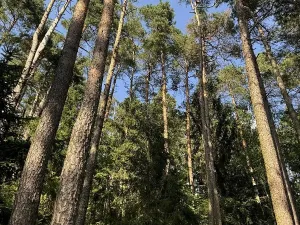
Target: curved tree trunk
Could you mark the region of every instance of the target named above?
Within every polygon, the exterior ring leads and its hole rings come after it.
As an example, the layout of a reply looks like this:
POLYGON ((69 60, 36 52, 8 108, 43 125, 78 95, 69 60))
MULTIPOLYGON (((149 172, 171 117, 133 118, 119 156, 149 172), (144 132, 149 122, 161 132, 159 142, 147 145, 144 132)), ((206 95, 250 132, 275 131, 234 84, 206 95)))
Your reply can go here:
POLYGON ((293 216, 290 207, 289 197, 286 190, 285 183, 286 183, 282 168, 283 163, 280 160, 279 155, 280 155, 278 142, 275 139, 276 137, 272 120, 269 107, 266 101, 265 91, 262 82, 250 39, 250 35, 248 25, 248 20, 244 11, 244 7, 241 0, 236 0, 236 6, 237 10, 239 27, 242 41, 242 45, 248 78, 251 99, 256 120, 260 144, 264 160, 269 187, 276 221, 278 225, 294 225, 293 216))
POLYGON ((45 25, 50 13, 53 6, 56 0, 50 0, 50 1, 43 15, 40 23, 33 35, 32 43, 31 48, 26 61, 25 66, 19 79, 17 84, 13 90, 12 98, 12 102, 15 107, 17 107, 20 101, 21 94, 27 80, 28 74, 29 74, 32 63, 34 57, 39 44, 39 39, 38 41, 39 36, 45 25))
POLYGON ((79 0, 76 5, 73 16, 66 38, 65 44, 61 56, 59 60, 55 78, 52 84, 47 101, 46 105, 44 109, 27 156, 20 181, 18 192, 15 199, 14 208, 10 220, 10 225, 16 225, 35 224, 39 203, 41 193, 48 159, 58 127, 68 90, 72 80, 73 70, 80 41, 82 29, 86 15, 89 3, 89 0, 79 0))
MULTIPOLYGON (((119 44, 121 37, 122 30, 127 7, 127 0, 124 0, 121 14, 117 32, 113 49, 112 56, 107 76, 106 78, 106 82, 103 95, 103 99, 100 104, 99 113, 97 114, 94 127, 94 131, 92 135, 91 142, 91 146, 87 163, 84 182, 82 191, 80 195, 80 199, 77 218, 76 225, 85 225, 87 206, 88 208, 89 197, 92 186, 93 177, 96 163, 98 146, 99 146, 101 136, 108 104, 110 92, 110 89, 118 55, 118 50, 119 44)), ((117 76, 115 73, 115 77, 117 76)))
POLYGON ((73 128, 66 156, 60 178, 60 185, 56 200, 51 223, 53 225, 64 224, 75 225, 77 212, 79 205, 79 198, 83 186, 86 161, 91 142, 92 130, 97 112, 97 108, 99 101, 102 83, 104 74, 109 42, 109 38, 112 24, 115 5, 115 0, 104 0, 104 7, 102 13, 101 20, 99 24, 98 33, 95 45, 91 67, 89 71, 88 78, 85 89, 84 98, 77 118, 73 128))

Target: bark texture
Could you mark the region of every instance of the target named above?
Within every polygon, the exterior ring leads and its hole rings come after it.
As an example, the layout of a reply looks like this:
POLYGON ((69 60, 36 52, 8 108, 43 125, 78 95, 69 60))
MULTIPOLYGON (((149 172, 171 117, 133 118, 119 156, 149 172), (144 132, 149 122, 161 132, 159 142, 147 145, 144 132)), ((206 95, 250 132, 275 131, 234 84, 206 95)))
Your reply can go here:
POLYGON ((260 144, 264 160, 269 187, 276 221, 278 225, 294 225, 293 216, 290 207, 289 197, 286 190, 285 181, 282 167, 279 156, 280 155, 278 141, 275 140, 276 137, 274 127, 271 120, 270 111, 268 104, 266 100, 265 92, 260 73, 257 64, 250 38, 247 15, 244 11, 244 7, 241 0, 236 0, 236 7, 238 16, 238 20, 242 43, 243 52, 245 61, 249 85, 251 99, 255 115, 260 144))
POLYGON ((43 180, 45 175, 48 158, 57 130, 61 116, 65 100, 67 96, 68 89, 72 81, 73 69, 81 37, 81 34, 89 3, 89 0, 79 0, 76 5, 73 16, 66 38, 65 44, 61 56, 59 60, 55 78, 50 89, 46 105, 44 109, 27 156, 20 181, 19 188, 15 200, 13 211, 10 220, 10 225, 22 225, 35 224, 35 219, 36 221, 40 197, 43 185, 43 180))
POLYGON ((51 224, 54 225, 62 224, 69 225, 75 224, 79 201, 80 194, 83 186, 87 155, 90 145, 92 130, 97 112, 105 67, 110 34, 113 18, 115 4, 115 0, 104 0, 104 6, 100 22, 91 65, 89 72, 83 100, 80 111, 73 128, 64 164, 60 178, 60 185, 56 200, 51 224))
POLYGON ((103 94, 103 98, 101 101, 99 111, 96 117, 94 128, 94 131, 92 135, 91 142, 91 146, 87 163, 84 182, 82 191, 80 195, 80 200, 79 204, 77 220, 76 221, 76 225, 85 225, 87 206, 88 208, 89 197, 92 186, 93 177, 96 163, 97 155, 97 151, 100 141, 106 113, 109 100, 110 90, 111 85, 114 72, 118 55, 118 50, 119 44, 121 37, 122 30, 127 7, 127 0, 124 0, 122 10, 120 17, 118 28, 113 49, 112 56, 107 76, 104 90, 103 94))
POLYGON ((33 60, 35 54, 39 44, 39 36, 42 31, 44 28, 52 8, 56 0, 50 0, 49 4, 48 5, 36 30, 33 35, 32 43, 31 48, 26 61, 25 66, 19 79, 18 82, 13 91, 12 98, 12 102, 15 107, 17 107, 19 103, 22 91, 25 85, 26 85, 27 79, 33 60))

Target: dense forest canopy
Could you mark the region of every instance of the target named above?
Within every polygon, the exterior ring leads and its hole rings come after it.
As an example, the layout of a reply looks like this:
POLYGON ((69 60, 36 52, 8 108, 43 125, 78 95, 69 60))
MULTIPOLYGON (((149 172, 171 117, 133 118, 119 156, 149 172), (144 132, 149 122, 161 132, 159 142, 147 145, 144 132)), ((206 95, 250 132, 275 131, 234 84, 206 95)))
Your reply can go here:
POLYGON ((143 225, 271 225, 299 225, 300 195, 300 2, 285 0, 176 0, 168 1, 106 0, 0 0, 0 224, 19 225, 49 224, 54 225, 143 225), (185 28, 176 26, 178 15, 188 20, 185 28), (176 10, 171 7, 177 3, 176 10))

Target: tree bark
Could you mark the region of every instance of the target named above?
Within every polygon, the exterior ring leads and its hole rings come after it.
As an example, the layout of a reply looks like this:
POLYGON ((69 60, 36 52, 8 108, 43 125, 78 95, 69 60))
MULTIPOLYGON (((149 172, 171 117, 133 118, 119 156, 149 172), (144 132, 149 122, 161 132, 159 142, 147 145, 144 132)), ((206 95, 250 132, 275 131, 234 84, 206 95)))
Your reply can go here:
MULTIPOLYGON (((121 37, 122 30, 127 7, 127 0, 124 0, 122 10, 120 17, 118 28, 113 49, 112 56, 108 72, 106 79, 106 82, 103 95, 103 100, 101 100, 99 111, 96 117, 94 128, 94 133, 93 131, 91 142, 91 146, 87 163, 84 182, 82 191, 80 195, 80 199, 77 218, 76 225, 85 225, 87 206, 88 208, 89 197, 92 186, 93 177, 96 163, 97 155, 97 151, 100 141, 106 113, 110 94, 110 89, 118 55, 118 49, 121 37)), ((115 77, 117 76, 115 73, 115 77)))
POLYGON ((26 61, 25 66, 19 79, 17 84, 13 90, 12 98, 12 102, 15 107, 19 107, 18 106, 20 99, 21 94, 27 80, 27 79, 34 56, 38 47, 39 42, 38 38, 45 25, 52 8, 56 0, 51 0, 48 5, 43 15, 39 25, 35 31, 33 35, 32 43, 31 48, 26 61))
POLYGON ((260 144, 266 169, 267 178, 270 190, 273 207, 277 225, 294 225, 293 216, 290 207, 289 197, 286 190, 285 184, 285 180, 279 156, 280 152, 279 146, 274 136, 275 131, 271 120, 269 105, 266 101, 265 91, 252 46, 250 36, 248 25, 248 20, 244 11, 244 7, 241 0, 236 0, 236 5, 239 27, 242 41, 242 45, 249 85, 251 99, 255 115, 260 144))
POLYGON ((86 161, 91 142, 92 130, 97 112, 101 90, 107 54, 110 34, 112 24, 115 5, 115 0, 104 0, 104 6, 100 22, 91 65, 89 72, 83 100, 80 111, 73 128, 64 164, 60 178, 60 185, 56 200, 51 225, 66 224, 70 225, 75 224, 80 194, 83 186, 86 161))
POLYGON ((192 155, 191 140, 191 136, 190 132, 191 128, 190 109, 190 100, 189 81, 189 67, 187 64, 186 68, 185 86, 186 106, 186 132, 187 150, 187 154, 188 158, 187 162, 188 166, 188 171, 189 183, 192 193, 194 193, 194 187, 193 172, 192 155))
POLYGON ((164 129, 163 133, 164 141, 164 152, 166 156, 166 161, 165 172, 164 170, 165 178, 169 173, 170 166, 169 145, 168 125, 168 121, 167 96, 167 80, 165 66, 165 55, 162 51, 161 54, 161 63, 162 81, 162 85, 161 89, 162 93, 162 105, 163 119, 164 129))
POLYGON ((10 220, 10 225, 22 225, 35 224, 35 219, 36 221, 40 197, 43 185, 43 180, 45 175, 48 159, 58 127, 68 90, 72 80, 73 69, 81 37, 81 34, 89 3, 89 0, 79 0, 75 8, 74 13, 66 38, 65 44, 61 56, 59 60, 55 78, 52 84, 47 101, 46 105, 42 113, 41 118, 27 156, 20 181, 18 192, 16 196, 13 211, 10 220))

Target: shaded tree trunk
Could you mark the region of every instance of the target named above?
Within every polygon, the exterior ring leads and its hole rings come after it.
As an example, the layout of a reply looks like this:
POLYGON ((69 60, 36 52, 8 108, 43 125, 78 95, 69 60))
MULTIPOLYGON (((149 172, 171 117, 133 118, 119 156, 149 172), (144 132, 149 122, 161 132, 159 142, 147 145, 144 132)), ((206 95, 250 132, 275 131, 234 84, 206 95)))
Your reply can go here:
MULTIPOLYGON (((96 117, 94 128, 93 127, 94 131, 92 135, 91 142, 91 147, 89 153, 89 157, 88 157, 86 169, 82 192, 81 192, 76 225, 85 225, 87 206, 88 208, 89 197, 92 186, 93 177, 96 164, 97 154, 97 150, 99 145, 106 114, 109 98, 110 93, 110 89, 118 55, 118 50, 119 44, 121 37, 122 30, 127 7, 127 0, 124 0, 122 10, 120 17, 118 28, 113 49, 112 56, 107 76, 103 95, 103 99, 101 101, 99 111, 96 117)), ((117 76, 115 73, 115 77, 117 76)))
POLYGON ((254 171, 252 166, 250 160, 249 156, 247 152, 247 143, 245 139, 243 129, 241 125, 237 109, 237 107, 234 95, 231 90, 231 88, 229 88, 229 92, 232 100, 232 104, 235 112, 235 117, 237 124, 239 134, 242 141, 242 146, 245 152, 247 166, 251 177, 251 182, 254 189, 256 203, 257 202, 259 205, 261 202, 259 195, 259 192, 257 187, 257 183, 254 177, 253 173, 254 171))
POLYGON ((187 64, 185 73, 185 87, 186 105, 186 132, 187 150, 187 158, 188 170, 189 184, 192 192, 194 192, 193 170, 192 157, 191 138, 191 128, 190 109, 190 99, 189 80, 189 67, 187 64))
POLYGON ((276 221, 278 225, 294 225, 293 214, 291 211, 289 197, 286 188, 286 177, 284 177, 283 164, 280 157, 280 151, 277 138, 275 134, 274 125, 270 113, 270 111, 261 77, 251 43, 248 25, 248 20, 246 17, 247 13, 244 12, 244 7, 241 0, 236 0, 236 7, 238 16, 238 20, 242 43, 243 52, 245 61, 249 85, 251 99, 255 115, 260 144, 264 160, 269 187, 276 221))
POLYGON ((80 194, 83 186, 86 161, 91 142, 92 130, 97 112, 104 73, 109 41, 109 38, 112 24, 115 5, 115 0, 104 0, 104 6, 99 24, 98 33, 95 45, 91 67, 89 71, 88 78, 85 89, 84 98, 77 118, 73 128, 66 156, 60 178, 60 185, 56 200, 51 223, 52 225, 65 224, 75 224, 79 201, 80 194))
POLYGON ((12 102, 15 107, 18 107, 22 91, 25 85, 32 63, 34 57, 39 44, 39 39, 38 41, 39 36, 44 28, 52 8, 56 0, 50 0, 50 1, 43 15, 39 25, 38 26, 33 35, 32 43, 31 48, 26 61, 25 66, 19 79, 17 84, 13 90, 12 98, 12 102))
POLYGON ((16 195, 12 214, 10 220, 10 225, 14 225, 35 224, 39 203, 41 193, 48 159, 58 127, 68 90, 72 80, 73 70, 81 36, 82 29, 86 15, 89 3, 89 0, 79 0, 76 5, 73 16, 66 38, 65 44, 61 56, 59 60, 55 78, 52 84, 46 104, 41 116, 37 129, 28 153, 21 177, 18 191, 16 195))

